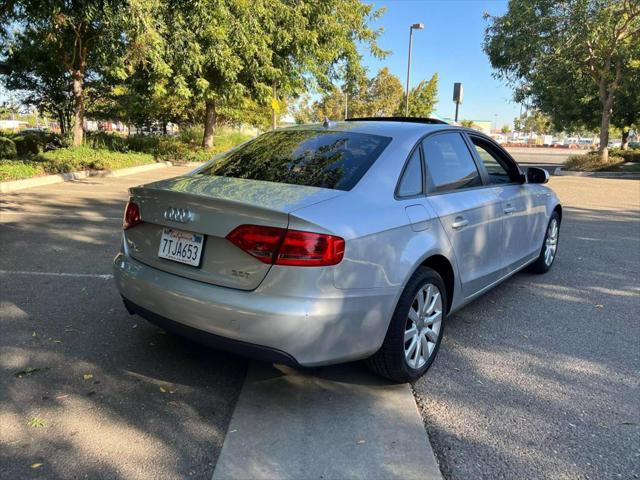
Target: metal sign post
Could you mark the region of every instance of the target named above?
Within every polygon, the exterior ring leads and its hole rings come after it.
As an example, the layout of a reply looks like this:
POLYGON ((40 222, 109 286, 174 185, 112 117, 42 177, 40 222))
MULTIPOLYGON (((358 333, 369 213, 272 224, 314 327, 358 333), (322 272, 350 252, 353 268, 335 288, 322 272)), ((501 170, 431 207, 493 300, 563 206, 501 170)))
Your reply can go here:
POLYGON ((454 85, 453 96, 453 100, 456 104, 455 115, 455 122, 458 122, 459 105, 462 103, 463 99, 463 87, 461 83, 457 81, 454 85))

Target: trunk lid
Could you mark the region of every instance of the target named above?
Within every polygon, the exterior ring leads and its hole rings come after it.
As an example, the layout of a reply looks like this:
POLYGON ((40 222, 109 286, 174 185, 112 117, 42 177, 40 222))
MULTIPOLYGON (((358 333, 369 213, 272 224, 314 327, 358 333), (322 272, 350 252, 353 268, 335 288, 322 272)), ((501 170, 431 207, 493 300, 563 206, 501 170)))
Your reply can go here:
POLYGON ((262 262, 241 250, 224 237, 241 224, 263 225, 284 228, 288 226, 290 212, 346 193, 338 190, 227 177, 205 176, 194 174, 161 181, 130 189, 131 198, 140 208, 142 223, 125 231, 124 236, 129 254, 138 261, 158 269, 196 280, 222 286, 247 290, 255 289, 265 277, 271 266, 262 262), (162 232, 165 227, 205 235, 199 268, 159 257, 162 232), (190 211, 190 219, 184 222, 165 219, 165 212, 170 208, 190 211))

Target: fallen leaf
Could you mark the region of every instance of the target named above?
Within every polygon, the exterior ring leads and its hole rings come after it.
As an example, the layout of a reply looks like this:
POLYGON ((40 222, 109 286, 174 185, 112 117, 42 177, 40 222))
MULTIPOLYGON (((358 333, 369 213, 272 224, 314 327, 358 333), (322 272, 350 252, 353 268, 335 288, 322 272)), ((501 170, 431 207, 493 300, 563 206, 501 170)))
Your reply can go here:
POLYGON ((364 444, 367 442, 364 440, 360 440, 355 443, 359 444, 364 444))
POLYGON ((159 387, 160 391, 164 393, 166 393, 166 389, 162 387, 159 387))
POLYGON ((596 304, 595 307, 598 308, 604 308, 604 305, 600 304, 596 304))
POLYGON ((37 335, 35 331, 33 331, 32 336, 32 337, 36 337, 37 335))
POLYGON ((60 340, 53 340, 53 343, 62 343, 62 341, 60 340))
POLYGON ((59 400, 69 397, 69 395, 67 394, 63 395, 61 395, 54 397, 58 400, 59 400))
POLYGON ((84 374, 83 377, 85 381, 88 380, 92 379, 93 377, 93 375, 91 374, 84 374))
POLYGON ((36 469, 41 467, 44 464, 40 463, 33 463, 31 466, 32 469, 36 469))
POLYGON ((137 328, 137 326, 139 325, 135 324, 131 327, 133 328, 137 328))
POLYGON ((180 406, 179 402, 175 401, 171 400, 173 401, 169 401, 168 404, 172 406, 177 408, 178 407, 180 406))
POLYGON ((45 421, 41 418, 36 416, 31 418, 31 420, 27 423, 33 428, 37 428, 42 427, 45 425, 45 421))

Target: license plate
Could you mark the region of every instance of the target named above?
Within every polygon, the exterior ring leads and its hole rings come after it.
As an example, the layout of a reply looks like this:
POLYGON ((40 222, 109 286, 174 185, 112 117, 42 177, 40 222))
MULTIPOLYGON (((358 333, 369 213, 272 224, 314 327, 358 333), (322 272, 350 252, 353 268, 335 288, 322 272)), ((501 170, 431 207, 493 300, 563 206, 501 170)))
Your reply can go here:
POLYGON ((159 257, 186 264, 194 266, 199 266, 203 247, 203 235, 170 228, 164 228, 161 236, 158 254, 159 257))

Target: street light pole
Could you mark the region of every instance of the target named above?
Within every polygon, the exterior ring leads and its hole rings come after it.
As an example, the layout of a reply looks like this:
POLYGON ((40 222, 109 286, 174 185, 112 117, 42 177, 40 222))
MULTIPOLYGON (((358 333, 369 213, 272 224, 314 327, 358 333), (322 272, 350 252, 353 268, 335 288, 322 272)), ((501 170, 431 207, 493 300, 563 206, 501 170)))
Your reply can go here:
POLYGON ((410 76, 411 61, 412 45, 412 35, 414 29, 419 30, 424 29, 424 24, 420 23, 417 23, 410 26, 409 47, 408 56, 407 75, 406 86, 405 109, 405 116, 408 117, 409 94, 410 76))

